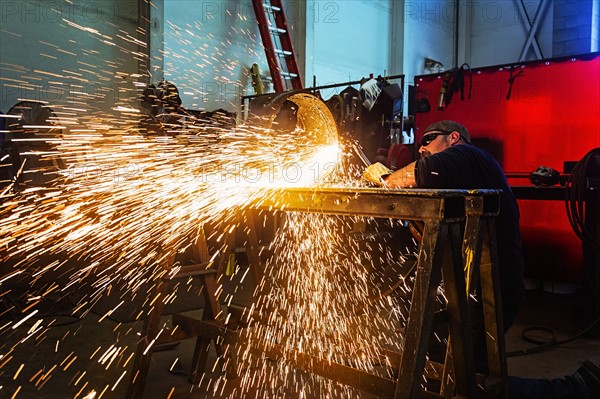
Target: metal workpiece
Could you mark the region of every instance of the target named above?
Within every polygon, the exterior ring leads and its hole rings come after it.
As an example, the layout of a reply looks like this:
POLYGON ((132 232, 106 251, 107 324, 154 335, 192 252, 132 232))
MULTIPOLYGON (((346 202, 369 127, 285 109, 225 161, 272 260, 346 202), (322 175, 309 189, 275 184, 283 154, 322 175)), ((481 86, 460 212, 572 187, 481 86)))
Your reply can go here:
POLYGON ((491 190, 469 190, 465 198, 466 204, 465 212, 467 216, 473 216, 477 217, 484 216, 488 217, 493 216, 498 216, 500 209, 500 196, 501 190, 491 190))
POLYGON ((467 212, 474 214, 480 214, 479 207, 491 215, 498 213, 498 190, 401 189, 332 187, 315 189, 301 188, 295 188, 273 191, 255 203, 255 207, 287 211, 306 212, 338 215, 401 219, 406 220, 426 220, 431 219, 447 221, 461 221, 465 219, 467 212))

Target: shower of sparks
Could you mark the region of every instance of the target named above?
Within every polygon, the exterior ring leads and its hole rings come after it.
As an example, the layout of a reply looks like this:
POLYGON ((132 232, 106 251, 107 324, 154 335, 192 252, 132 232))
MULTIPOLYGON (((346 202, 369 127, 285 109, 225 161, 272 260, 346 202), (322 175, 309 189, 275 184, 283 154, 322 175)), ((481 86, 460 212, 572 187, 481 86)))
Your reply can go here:
MULTIPOLYGON (((399 350, 401 340, 400 327, 402 323, 394 309, 396 304, 380 296, 380 287, 374 280, 375 263, 370 254, 361 249, 361 240, 350 234, 349 226, 355 222, 330 216, 292 213, 288 217, 272 245, 275 255, 267 262, 265 285, 259 285, 253 313, 255 324, 243 331, 242 336, 247 345, 241 344, 235 347, 237 364, 236 374, 241 380, 231 397, 247 397, 251 391, 259 397, 361 397, 360 391, 313 374, 301 376, 293 370, 298 354, 308 354, 330 365, 335 363, 392 379, 394 376, 391 363, 385 357, 381 349, 399 350), (252 349, 259 347, 267 353, 274 349, 283 354, 280 359, 270 359, 252 349)), ((215 392, 220 384, 226 384, 226 373, 215 382, 215 392)), ((318 364, 313 364, 306 370, 319 369, 318 364)))
MULTIPOLYGON (((0 70, 17 71, 19 79, 4 78, 4 85, 34 92, 42 78, 48 82, 47 92, 59 94, 68 86, 68 101, 54 103, 36 102, 49 113, 46 120, 25 124, 18 115, 6 115, 7 125, 19 126, 0 132, 12 134, 12 142, 19 147, 20 162, 13 164, 13 154, 3 154, 0 163, 14 172, 13 178, 0 186, 0 299, 13 294, 4 287, 27 287, 24 305, 0 309, 0 314, 14 314, 14 319, 0 323, 0 333, 7 343, 0 344, 0 377, 11 362, 16 364, 10 378, 25 378, 38 391, 56 374, 63 372, 79 398, 99 399, 128 383, 135 345, 125 345, 123 336, 138 334, 129 326, 118 324, 114 330, 115 342, 90 340, 93 354, 64 353, 63 340, 90 332, 68 327, 62 337, 54 338, 50 331, 87 316, 102 299, 114 293, 123 293, 113 308, 101 313, 99 322, 111 317, 127 300, 144 302, 132 319, 143 319, 154 305, 156 284, 175 269, 165 271, 165 263, 191 246, 203 225, 217 226, 210 238, 218 243, 211 259, 226 250, 224 236, 243 224, 244 209, 259 207, 264 196, 276 196, 285 188, 356 185, 360 170, 347 165, 350 149, 338 141, 334 125, 313 102, 305 107, 302 124, 295 131, 281 131, 250 124, 227 128, 218 118, 209 121, 187 114, 175 116, 176 122, 164 124, 168 135, 151 135, 139 127, 144 111, 138 103, 145 76, 117 71, 120 63, 102 61, 97 52, 70 39, 68 50, 44 41, 42 56, 50 60, 66 57, 78 67, 73 71, 28 70, 18 65, 0 63, 0 70), (48 352, 49 366, 33 370, 18 357, 19 345, 32 343, 48 352), (46 303, 66 298, 73 299, 68 321, 45 316, 39 308, 46 303), (93 387, 90 376, 114 368, 116 379, 93 387), (116 87, 100 86, 92 91, 82 89, 88 81, 118 81, 116 87), (99 105, 113 91, 117 93, 108 114, 99 105), (84 359, 90 369, 75 368, 84 359)), ((274 254, 266 263, 264 279, 258 285, 252 306, 251 325, 240 334, 240 342, 227 350, 238 362, 226 358, 225 363, 234 367, 239 377, 231 399, 258 390, 264 393, 258 397, 282 397, 292 392, 298 397, 360 397, 357 391, 321 377, 295 373, 295 357, 299 353, 393 379, 393 369, 383 349, 400 350, 402 315, 397 301, 383 294, 373 272, 379 263, 399 263, 397 256, 383 250, 383 259, 376 259, 372 246, 350 230, 361 221, 321 215, 288 214, 270 247, 274 254), (249 347, 281 349, 281 359, 267 359, 249 347)), ((256 33, 238 27, 214 54, 204 47, 185 51, 164 47, 174 60, 185 60, 193 69, 180 68, 177 61, 166 65, 165 75, 186 75, 179 90, 198 106, 206 92, 202 79, 219 75, 221 83, 236 86, 232 98, 241 94, 233 71, 238 62, 228 62, 225 51, 239 34, 256 41, 256 33)), ((64 28, 83 32, 92 40, 142 59, 142 55, 130 49, 142 43, 124 31, 112 37, 92 28, 63 19, 64 28)), ((169 22, 171 45, 186 46, 202 27, 197 24, 180 27, 169 22)), ((218 378, 207 374, 202 379, 210 381, 214 395, 222 395, 229 381, 223 372, 218 378)), ((17 399, 23 383, 8 391, 17 399)), ((163 300, 167 303, 176 301, 176 291, 163 300)), ((243 50, 259 58, 255 46, 243 50)))
POLYGON ((68 258, 85 257, 88 265, 72 276, 73 283, 91 272, 99 264, 112 264, 99 272, 101 277, 93 284, 101 292, 117 279, 139 281, 143 270, 138 267, 167 257, 173 249, 182 247, 185 239, 204 223, 217 220, 226 224, 234 219, 235 213, 230 209, 251 205, 274 188, 306 185, 314 181, 315 173, 324 173, 322 167, 335 164, 338 155, 336 145, 317 147, 302 142, 298 133, 274 135, 266 130, 239 130, 225 133, 214 141, 204 136, 167 137, 149 141, 140 136, 109 138, 98 135, 71 135, 56 142, 56 148, 62 159, 70 166, 51 188, 28 187, 19 195, 5 199, 1 206, 3 218, 0 222, 0 246, 10 249, 5 256, 29 267, 38 263, 41 256, 66 254, 68 258), (83 150, 88 161, 80 161, 83 150))

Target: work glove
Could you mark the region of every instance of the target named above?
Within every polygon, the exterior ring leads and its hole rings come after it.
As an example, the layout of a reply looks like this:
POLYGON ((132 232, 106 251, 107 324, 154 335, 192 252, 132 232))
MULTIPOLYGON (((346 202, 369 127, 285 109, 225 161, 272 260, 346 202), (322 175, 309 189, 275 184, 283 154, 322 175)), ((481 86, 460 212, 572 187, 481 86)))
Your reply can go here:
POLYGON ((379 186, 383 186, 386 184, 384 179, 392 173, 392 171, 382 164, 378 162, 367 167, 363 173, 363 180, 365 180, 375 184, 379 186))

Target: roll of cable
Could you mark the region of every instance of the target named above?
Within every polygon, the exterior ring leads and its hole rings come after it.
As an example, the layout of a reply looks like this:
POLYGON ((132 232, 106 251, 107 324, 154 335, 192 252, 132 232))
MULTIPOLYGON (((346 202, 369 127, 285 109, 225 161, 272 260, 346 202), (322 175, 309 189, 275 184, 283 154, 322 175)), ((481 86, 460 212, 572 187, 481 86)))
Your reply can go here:
POLYGON ((600 185, 600 148, 596 148, 588 152, 574 167, 571 174, 568 178, 566 184, 566 208, 569 221, 573 230, 580 239, 594 248, 600 248, 600 238, 597 233, 588 229, 585 222, 585 202, 589 189, 597 184, 600 185))

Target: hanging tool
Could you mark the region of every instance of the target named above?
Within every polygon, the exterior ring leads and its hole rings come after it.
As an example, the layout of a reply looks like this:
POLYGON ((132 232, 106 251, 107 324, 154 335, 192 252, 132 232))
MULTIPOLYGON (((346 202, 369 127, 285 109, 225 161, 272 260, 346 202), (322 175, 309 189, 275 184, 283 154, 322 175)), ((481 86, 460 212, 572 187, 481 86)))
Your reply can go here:
POLYGON ((444 108, 446 104, 445 103, 445 97, 448 90, 449 84, 452 77, 452 74, 449 70, 444 76, 444 77, 440 91, 440 95, 438 103, 438 110, 442 111, 444 108))
POLYGON ((509 100, 511 96, 513 84, 516 78, 517 78, 523 75, 523 70, 519 70, 516 74, 513 74, 514 70, 514 67, 510 69, 510 76, 508 80, 509 86, 509 88, 506 96, 506 100, 509 100))

